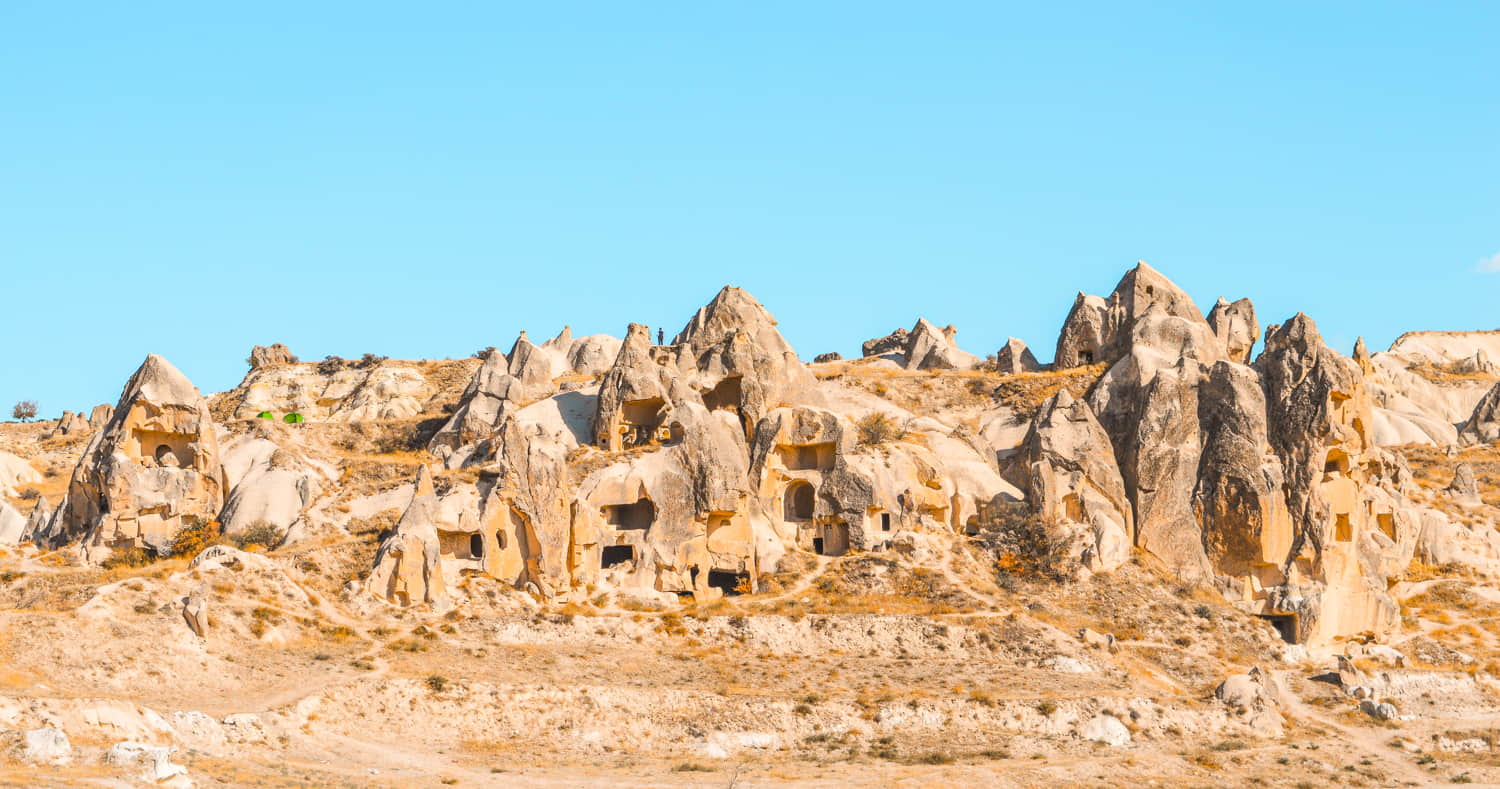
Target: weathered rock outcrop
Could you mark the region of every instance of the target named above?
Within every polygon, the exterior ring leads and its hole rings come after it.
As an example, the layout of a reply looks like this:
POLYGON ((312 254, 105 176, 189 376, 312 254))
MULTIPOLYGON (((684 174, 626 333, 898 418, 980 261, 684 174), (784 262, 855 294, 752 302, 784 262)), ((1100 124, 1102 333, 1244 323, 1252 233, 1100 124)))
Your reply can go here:
POLYGON ((1240 364, 1249 364, 1252 351, 1260 336, 1260 326, 1256 319, 1253 305, 1249 299, 1241 299, 1232 303, 1221 296, 1206 318, 1208 323, 1225 348, 1229 359, 1240 364))
POLYGON ((195 520, 216 520, 226 489, 218 446, 217 429, 210 416, 207 402, 185 376, 160 356, 151 355, 129 380, 109 422, 92 438, 71 478, 60 533, 50 537, 63 542, 82 538, 90 559, 101 558, 117 547, 164 547, 181 527, 195 520))
POLYGON ((1199 421, 1204 443, 1193 501, 1195 514, 1202 526, 1204 548, 1214 572, 1243 597, 1242 583, 1261 588, 1283 584, 1282 568, 1292 544, 1293 530, 1283 491, 1284 481, 1279 459, 1271 452, 1268 439, 1266 400, 1258 377, 1252 369, 1230 361, 1216 362, 1199 392, 1199 421))
POLYGON ((865 341, 862 345, 862 356, 866 358, 881 356, 894 353, 905 353, 909 340, 909 331, 903 327, 897 329, 884 337, 876 338, 865 341))
POLYGON ((1207 322, 1189 297, 1172 282, 1144 262, 1140 262, 1125 275, 1107 300, 1079 293, 1059 338, 1054 367, 1061 369, 1096 363, 1113 363, 1130 351, 1136 321, 1153 308, 1165 315, 1206 326, 1207 322))
POLYGON ((436 521, 438 503, 429 469, 424 465, 418 471, 412 499, 393 533, 382 542, 375 559, 374 568, 366 583, 366 589, 377 596, 401 605, 442 604, 449 600, 440 559, 441 550, 436 521))
POLYGON ((277 343, 270 346, 254 346, 247 361, 252 369, 276 365, 295 364, 300 360, 283 344, 277 343))
POLYGON ((1133 514, 1109 437, 1084 401, 1073 399, 1065 390, 1044 403, 1021 447, 1019 456, 1028 474, 1028 500, 1033 513, 1052 521, 1073 526, 1074 555, 1082 566, 1095 572, 1113 569, 1128 559, 1133 537, 1133 514))
POLYGON ((1040 370, 1041 366, 1024 342, 1012 336, 999 350, 996 354, 996 371, 1002 374, 1012 374, 1036 372, 1040 370))
POLYGON ((915 370, 941 370, 970 369, 979 361, 975 356, 959 349, 955 341, 956 329, 953 325, 940 329, 924 318, 920 318, 908 337, 904 352, 905 368, 915 370))
POLYGON ((1489 443, 1500 441, 1500 384, 1496 384, 1482 398, 1459 430, 1459 437, 1464 444, 1489 443))

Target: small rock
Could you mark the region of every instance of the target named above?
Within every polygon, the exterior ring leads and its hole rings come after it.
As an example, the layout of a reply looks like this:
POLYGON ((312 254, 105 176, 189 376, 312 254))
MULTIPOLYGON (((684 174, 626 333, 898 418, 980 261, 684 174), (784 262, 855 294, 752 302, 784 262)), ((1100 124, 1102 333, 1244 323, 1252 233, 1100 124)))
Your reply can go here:
POLYGON ((1109 715, 1099 715, 1086 722, 1080 731, 1080 735, 1085 739, 1114 747, 1126 745, 1131 741, 1131 735, 1127 727, 1118 719, 1109 715))
POLYGON ((0 735, 0 752, 8 754, 17 761, 30 764, 62 765, 71 761, 71 745, 65 733, 55 728, 47 727, 29 730, 5 732, 0 735))

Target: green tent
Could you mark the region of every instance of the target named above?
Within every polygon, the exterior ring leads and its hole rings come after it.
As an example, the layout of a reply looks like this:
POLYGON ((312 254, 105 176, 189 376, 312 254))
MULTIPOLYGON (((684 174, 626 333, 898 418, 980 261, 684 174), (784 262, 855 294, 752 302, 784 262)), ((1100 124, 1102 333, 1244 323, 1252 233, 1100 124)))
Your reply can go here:
POLYGON ((257 418, 266 419, 274 419, 272 412, 267 411, 263 411, 257 414, 257 418))
POLYGON ((287 414, 283 418, 284 422, 289 424, 305 422, 304 418, 300 413, 292 412, 287 414))

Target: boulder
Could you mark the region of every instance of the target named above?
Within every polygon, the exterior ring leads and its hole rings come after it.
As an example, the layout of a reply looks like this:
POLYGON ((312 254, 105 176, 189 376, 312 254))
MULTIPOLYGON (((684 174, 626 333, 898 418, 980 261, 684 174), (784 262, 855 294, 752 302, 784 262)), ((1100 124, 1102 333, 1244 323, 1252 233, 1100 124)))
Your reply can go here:
POLYGON ((209 618, 207 595, 201 590, 189 595, 184 603, 183 614, 186 623, 196 636, 205 637, 210 623, 209 618))
POLYGON ((72 761, 71 743, 65 733, 57 728, 44 727, 28 730, 0 732, 0 753, 24 764, 60 766, 72 761))
POLYGON ((17 495, 19 491, 30 485, 42 483, 45 478, 29 461, 16 455, 0 451, 0 497, 17 495))
POLYGON ((820 354, 814 357, 814 363, 824 363, 842 360, 843 357, 838 352, 830 352, 826 353, 820 354))
POLYGON ((27 519, 2 499, 0 499, 0 545, 14 545, 21 542, 26 531, 27 519))
POLYGON ((247 361, 252 369, 256 369, 276 365, 296 364, 300 360, 283 344, 277 343, 270 346, 254 346, 247 361))
POLYGON ((170 757, 177 752, 176 746, 153 746, 137 742, 126 741, 116 744, 106 751, 103 759, 104 763, 130 769, 135 777, 154 785, 183 786, 191 785, 186 779, 188 771, 186 767, 172 762, 170 757))
POLYGON ((1131 735, 1129 729, 1118 719, 1111 715, 1097 715, 1082 725, 1079 731, 1080 736, 1086 740, 1114 747, 1124 746, 1131 742, 1131 735))
POLYGON ((1465 506, 1477 506, 1483 503, 1479 490, 1473 467, 1468 463, 1460 463, 1455 470, 1454 478, 1446 490, 1447 494, 1453 498, 1456 502, 1465 506))

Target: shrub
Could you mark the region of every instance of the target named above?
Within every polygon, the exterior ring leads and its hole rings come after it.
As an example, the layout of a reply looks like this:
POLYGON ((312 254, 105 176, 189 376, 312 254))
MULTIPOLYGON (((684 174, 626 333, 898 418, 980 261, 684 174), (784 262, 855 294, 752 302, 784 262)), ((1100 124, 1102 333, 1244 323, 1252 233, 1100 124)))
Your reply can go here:
POLYGON ((1072 540, 1062 525, 1034 514, 1021 502, 1012 502, 1003 506, 989 509, 981 518, 980 533, 981 542, 996 555, 997 580, 1003 587, 1014 586, 1014 576, 1031 576, 1061 582, 1072 578, 1076 559, 1072 554, 1072 540))
POLYGON ((856 421, 858 441, 861 446, 875 446, 904 438, 907 431, 904 425, 888 414, 881 412, 872 412, 856 421))
POLYGON ((425 683, 430 690, 434 692, 440 692, 444 690, 448 684, 448 680, 441 675, 433 674, 426 678, 425 683))
POLYGON ((106 559, 102 563, 103 569, 129 568, 146 566, 154 562, 158 558, 155 552, 149 549, 134 546, 116 550, 106 559))
POLYGON ((242 533, 229 536, 232 543, 240 549, 247 549, 253 546, 269 549, 277 547, 284 537, 284 531, 278 527, 265 521, 255 521, 242 533))
POLYGON ((195 556, 209 546, 220 543, 222 539, 220 524, 216 521, 186 515, 183 519, 184 524, 174 535, 170 550, 171 556, 186 557, 195 556))
POLYGON ((672 768, 672 772, 712 772, 712 768, 697 763, 689 762, 685 762, 677 765, 672 768))
POLYGON ((33 501, 41 497, 41 491, 37 488, 33 486, 29 486, 17 492, 18 497, 23 500, 28 501, 33 501))
POLYGON ((12 417, 17 420, 24 422, 36 418, 39 408, 38 403, 34 400, 23 400, 15 404, 12 411, 12 417))

